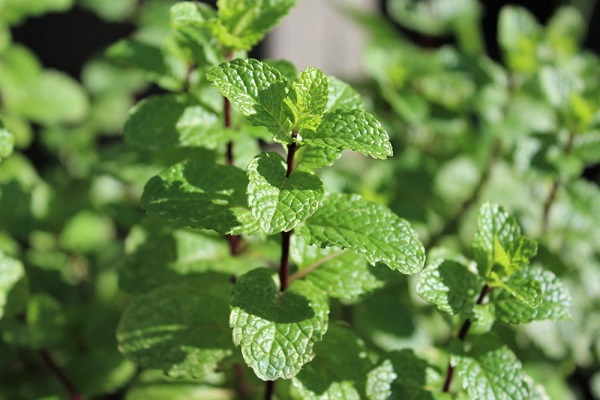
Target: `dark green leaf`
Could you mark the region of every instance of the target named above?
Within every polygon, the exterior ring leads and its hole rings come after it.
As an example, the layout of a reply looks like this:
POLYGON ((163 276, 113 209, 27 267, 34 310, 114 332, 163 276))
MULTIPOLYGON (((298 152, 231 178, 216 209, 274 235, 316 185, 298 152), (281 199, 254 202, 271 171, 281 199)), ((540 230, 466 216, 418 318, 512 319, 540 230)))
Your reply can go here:
POLYGON ((148 293, 136 297, 123 313, 117 332, 119 347, 126 357, 143 367, 163 370, 168 375, 174 377, 200 377, 213 373, 222 361, 233 354, 234 350, 228 325, 229 305, 232 286, 228 275, 206 274, 176 284, 166 285, 148 293))
POLYGON ((1 320, 6 311, 7 306, 10 306, 9 297, 10 293, 17 285, 19 281, 23 279, 25 272, 22 263, 15 259, 6 255, 0 251, 0 318, 1 320))

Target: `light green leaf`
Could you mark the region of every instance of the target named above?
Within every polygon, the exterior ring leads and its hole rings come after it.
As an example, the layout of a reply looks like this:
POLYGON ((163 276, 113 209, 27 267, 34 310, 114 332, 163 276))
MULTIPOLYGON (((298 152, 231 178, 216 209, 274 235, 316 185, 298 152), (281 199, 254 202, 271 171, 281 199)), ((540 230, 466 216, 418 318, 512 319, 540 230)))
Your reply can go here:
POLYGON ((328 95, 328 99, 326 111, 332 111, 343 108, 350 109, 363 108, 364 104, 361 95, 348 84, 336 78, 327 75, 328 87, 329 88, 328 95))
POLYGON ((450 260, 441 260, 441 261, 427 268, 422 272, 416 288, 417 292, 422 298, 436 306, 439 310, 454 315, 460 314, 470 316, 476 301, 477 296, 484 284, 477 275, 469 271, 468 267, 459 262, 450 260))
POLYGON ((308 400, 333 399, 359 400, 365 398, 365 375, 371 365, 367 357, 367 351, 362 341, 350 329, 337 325, 331 325, 322 341, 315 345, 315 359, 304 367, 292 380, 291 392, 294 397, 308 400))
POLYGON ((600 131, 597 130, 578 134, 574 138, 573 143, 572 154, 588 164, 600 163, 600 131))
POLYGON ((141 204, 148 214, 159 218, 163 220, 177 222, 185 226, 200 229, 212 229, 222 234, 238 234, 242 232, 256 232, 255 223, 247 206, 246 191, 248 180, 244 171, 236 167, 227 165, 220 165, 200 160, 194 160, 173 165, 154 177, 146 184, 141 200, 141 204))
POLYGON ((67 320, 66 316, 59 302, 54 298, 44 293, 37 293, 31 296, 27 304, 25 316, 25 322, 15 318, 16 319, 9 320, 3 330, 2 337, 8 343, 16 345, 29 347, 35 349, 41 349, 55 346, 65 339, 65 331, 67 320))
POLYGON ((232 285, 228 275, 207 274, 174 284, 166 285, 143 295, 136 296, 124 311, 117 330, 117 336, 120 351, 128 358, 144 368, 160 369, 172 377, 201 377, 213 373, 222 361, 233 354, 234 350, 227 322, 232 285))
POLYGON ((369 400, 387 400, 391 399, 406 400, 434 400, 432 393, 424 390, 426 383, 426 371, 428 364, 424 361, 416 357, 412 350, 406 350, 396 351, 386 354, 385 359, 375 368, 368 373, 367 378, 367 396, 369 400))
POLYGON ((579 77, 570 71, 556 67, 546 66, 541 69, 539 76, 540 86, 548 101, 554 106, 560 108, 564 108, 570 105, 571 99, 574 94, 582 92, 584 88, 584 83, 579 77))
MULTIPOLYGON (((526 282, 539 282, 541 294, 537 307, 533 308, 521 299, 517 298, 509 291, 495 290, 490 294, 490 303, 494 307, 496 318, 502 322, 514 324, 530 322, 536 320, 566 320, 570 318, 570 314, 571 298, 566 288, 555 275, 551 272, 538 267, 524 269, 515 275, 514 280, 522 280, 526 282)), ((538 301, 537 297, 534 301, 538 301)))
POLYGON ((320 124, 328 102, 328 81, 326 76, 319 70, 315 68, 307 68, 305 71, 301 72, 293 84, 296 100, 294 105, 291 101, 288 104, 293 111, 296 117, 295 129, 309 129, 316 130, 320 124))
POLYGON ((480 208, 478 219, 478 228, 473 243, 473 250, 481 276, 489 278, 494 285, 517 271, 527 264, 537 251, 537 243, 531 239, 521 236, 521 230, 515 218, 511 216, 501 207, 494 204, 486 203, 480 208))
POLYGON ((488 336, 482 336, 476 339, 469 354, 452 355, 451 364, 455 366, 457 375, 461 378, 463 387, 472 399, 501 400, 529 400, 529 386, 521 363, 515 355, 505 346, 488 336))
POLYGON ((0 162, 4 158, 8 157, 12 153, 14 144, 14 136, 5 127, 2 121, 0 121, 0 162))
POLYGON ((9 295, 10 297, 11 292, 17 285, 19 281, 23 279, 25 272, 24 268, 21 262, 4 254, 0 250, 0 321, 7 310, 7 306, 10 306, 9 295))
POLYGON ((556 51, 569 55, 575 53, 579 48, 581 41, 585 38, 586 32, 586 22, 580 12, 574 6, 562 6, 556 10, 553 16, 548 22, 546 30, 546 35, 556 51))
POLYGON ((295 4, 295 0, 220 0, 217 2, 218 12, 218 19, 211 20, 208 26, 213 36, 225 47, 240 50, 249 50, 264 37, 264 35, 274 27, 282 17, 286 15, 295 4))
POLYGON ((212 37, 206 26, 207 21, 216 17, 216 12, 210 5, 196 2, 180 2, 173 5, 170 10, 170 16, 171 26, 176 38, 181 44, 181 50, 189 52, 189 57, 198 65, 215 65, 223 60, 222 51, 212 37))
POLYGON ((229 99, 233 105, 255 125, 267 127, 277 140, 283 143, 291 143, 291 135, 293 114, 284 101, 287 96, 287 81, 276 68, 254 59, 236 59, 230 62, 222 64, 213 68, 207 72, 207 78, 218 90, 221 94, 229 99))
POLYGON ((369 113, 361 109, 338 109, 324 114, 321 125, 315 131, 311 130, 301 130, 300 133, 303 142, 313 146, 322 147, 331 147, 341 149, 347 149, 360 152, 371 157, 384 159, 393 154, 392 147, 387 134, 378 121, 369 113))
POLYGON ((247 168, 249 182, 248 187, 248 202, 254 216, 265 233, 270 234, 289 231, 312 215, 316 210, 324 194, 322 183, 316 175, 308 171, 296 169, 287 178, 285 162, 281 156, 273 152, 261 154, 252 160, 247 168))
POLYGON ((103 0, 80 0, 77 4, 93 11, 104 20, 118 22, 126 20, 135 10, 137 5, 136 0, 107 1, 103 0))
POLYGON ((321 340, 327 329, 329 307, 326 299, 317 288, 306 282, 298 281, 289 286, 282 294, 279 289, 276 273, 270 269, 258 268, 244 275, 239 278, 234 289, 231 305, 230 325, 233 329, 233 340, 236 345, 241 347, 243 358, 261 380, 288 379, 296 375, 306 363, 315 357, 313 346, 321 340))
POLYGON ((30 0, 26 1, 16 0, 3 0, 0 4, 0 20, 9 24, 14 24, 19 22, 23 19, 32 16, 39 16, 51 12, 63 12, 71 8, 75 0, 30 0))
POLYGON ((86 210, 78 213, 66 222, 65 226, 60 235, 59 242, 62 249, 69 250, 76 252, 92 252, 102 246, 109 244, 116 239, 116 229, 114 225, 114 221, 106 215, 100 215, 95 213, 90 210, 86 210))
POLYGON ((326 198, 315 214, 297 230, 309 244, 317 244, 321 246, 333 246, 341 248, 347 248, 358 254, 364 255, 371 264, 382 262, 392 269, 407 274, 418 272, 424 266, 425 254, 423 246, 414 230, 410 227, 409 223, 392 212, 385 206, 367 201, 356 195, 347 195, 335 194, 326 198))
POLYGON ((172 147, 190 147, 201 146, 213 149, 225 144, 229 138, 223 128, 223 124, 219 116, 195 100, 192 96, 184 95, 161 95, 147 98, 141 101, 132 109, 124 127, 124 132, 126 143, 145 149, 162 149, 172 147))
POLYGON ((505 53, 509 67, 513 70, 520 71, 533 72, 537 67, 537 47, 541 37, 542 29, 538 22, 532 14, 524 8, 510 5, 503 7, 499 15, 498 28, 498 41, 505 53))

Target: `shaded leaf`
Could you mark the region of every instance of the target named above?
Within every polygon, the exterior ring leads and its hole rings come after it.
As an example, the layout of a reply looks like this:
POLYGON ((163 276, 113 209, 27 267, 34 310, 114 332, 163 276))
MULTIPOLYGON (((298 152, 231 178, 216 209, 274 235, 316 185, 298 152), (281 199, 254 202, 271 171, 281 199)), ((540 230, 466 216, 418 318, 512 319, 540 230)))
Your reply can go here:
POLYGON ((0 320, 7 311, 7 306, 10 306, 9 297, 12 290, 16 287, 18 283, 25 275, 25 271, 21 262, 13 258, 6 255, 0 251, 0 320))

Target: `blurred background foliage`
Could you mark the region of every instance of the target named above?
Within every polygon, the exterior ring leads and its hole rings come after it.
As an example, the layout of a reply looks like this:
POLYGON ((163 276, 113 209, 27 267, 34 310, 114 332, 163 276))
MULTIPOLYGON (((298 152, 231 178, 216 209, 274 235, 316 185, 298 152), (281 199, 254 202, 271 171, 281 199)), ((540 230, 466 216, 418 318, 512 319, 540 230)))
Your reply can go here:
MULTIPOLYGON (((536 261, 566 281, 573 298, 572 321, 565 323, 534 323, 522 328, 499 325, 493 329, 511 345, 532 377, 545 387, 549 399, 600 399, 600 135, 599 8, 595 1, 506 2, 465 0, 381 1, 381 17, 341 9, 372 38, 364 50, 365 78, 355 83, 369 99, 369 108, 385 125, 394 143, 395 157, 383 163, 347 156, 321 176, 331 191, 360 192, 365 198, 385 203, 417 227, 431 259, 449 253, 469 253, 478 205, 485 201, 499 202, 517 216, 526 233, 541 243, 536 261)), ((140 259, 148 231, 163 235, 166 261, 174 245, 182 252, 194 248, 194 238, 181 239, 185 232, 173 232, 146 219, 138 203, 145 181, 185 155, 208 157, 202 149, 146 149, 122 143, 122 132, 130 107, 149 95, 184 89, 188 71, 171 32, 168 0, 0 0, 0 262, 0 399, 63 399, 66 387, 47 369, 56 363, 87 397, 101 399, 231 398, 232 393, 212 388, 212 382, 171 381, 155 371, 141 371, 118 352, 114 331, 130 292, 160 284, 160 280, 139 282, 132 268, 158 261, 140 259)), ((452 331, 438 314, 413 294, 414 278, 398 280, 353 307, 338 304, 333 313, 355 325, 370 346, 388 351, 410 347, 421 349, 422 356, 435 359, 435 345, 447 343, 452 331), (392 308, 399 319, 387 317, 392 308)), ((240 149, 240 164, 254 154, 255 141, 240 149)), ((208 103, 219 101, 198 89, 208 103)), ((207 251, 227 252, 216 244, 207 251)), ((262 57, 260 45, 251 54, 262 57)))

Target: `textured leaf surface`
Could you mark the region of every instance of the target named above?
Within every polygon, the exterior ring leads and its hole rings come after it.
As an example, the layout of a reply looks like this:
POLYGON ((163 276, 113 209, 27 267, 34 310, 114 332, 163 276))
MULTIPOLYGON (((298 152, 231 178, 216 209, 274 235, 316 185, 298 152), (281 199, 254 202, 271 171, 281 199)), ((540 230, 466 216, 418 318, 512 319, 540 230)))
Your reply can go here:
POLYGON ((222 95, 228 98, 235 107, 255 125, 266 126, 276 139, 284 143, 291 143, 292 113, 284 101, 287 96, 287 81, 276 68, 254 59, 236 59, 228 63, 221 64, 208 71, 207 78, 219 91, 222 95))
POLYGON ((149 215, 157 217, 167 221, 173 221, 192 228, 212 229, 223 234, 255 231, 250 211, 247 207, 246 192, 248 181, 245 172, 233 166, 221 165, 199 160, 179 163, 170 167, 153 178, 146 185, 140 202, 149 215))
POLYGON ((456 261, 449 260, 445 260, 425 269, 422 273, 416 289, 418 294, 427 301, 433 304, 440 310, 454 315, 459 314, 470 314, 476 301, 477 296, 483 286, 483 282, 474 274, 468 270, 466 266, 456 261))
POLYGON ((288 379, 298 374, 302 366, 314 358, 314 345, 319 342, 326 331, 329 311, 327 300, 318 289, 306 282, 301 281, 295 282, 281 295, 275 271, 266 269, 255 269, 239 278, 234 289, 231 305, 230 325, 233 329, 233 342, 241 348, 244 359, 259 378, 265 380, 288 379))
POLYGON ((512 295, 511 293, 503 291, 493 291, 490 296, 490 303, 494 306, 496 318, 501 321, 507 323, 524 323, 536 320, 565 320, 570 318, 570 314, 571 298, 567 290, 555 275, 551 272, 538 267, 534 267, 523 270, 516 274, 515 279, 522 279, 529 282, 534 281, 539 283, 541 294, 538 305, 534 308, 512 295))
POLYGON ((453 355, 450 362, 456 366, 456 373, 461 379, 464 387, 472 399, 507 400, 529 400, 529 387, 520 360, 505 346, 496 342, 493 338, 484 336, 477 339, 469 355, 453 355))
POLYGON ((541 284, 536 280, 517 275, 516 277, 514 275, 502 283, 502 288, 508 292, 521 302, 532 308, 534 308, 538 306, 541 300, 542 294, 541 284))
POLYGON ((218 10, 218 19, 210 21, 209 27, 212 33, 223 46, 230 48, 241 50, 248 50, 262 39, 266 33, 272 29, 282 17, 286 15, 295 4, 295 0, 220 0, 217 2, 218 10))
POLYGON ((316 147, 307 145, 303 145, 296 153, 295 161, 296 159, 299 167, 300 166, 307 169, 316 169, 332 165, 342 154, 342 149, 327 147, 316 147))
POLYGON ((367 356, 366 348, 362 342, 350 329, 335 325, 329 327, 322 341, 315 345, 315 359, 306 365, 292 381, 292 394, 297 398, 314 400, 325 399, 336 399, 359 400, 365 398, 365 376, 370 366, 367 356))
POLYGON ((425 258, 424 248, 416 233, 410 226, 408 222, 396 215, 383 205, 366 201, 359 196, 334 194, 325 199, 317 211, 298 231, 308 243, 349 249, 366 257, 371 264, 382 262, 392 269, 408 274, 414 273, 422 269, 425 258))
POLYGON ((276 153, 271 152, 259 154, 247 167, 249 181, 248 188, 248 201, 253 214, 265 233, 272 234, 293 229, 297 224, 303 221, 315 212, 324 194, 322 183, 317 176, 308 171, 296 169, 286 179, 286 171, 285 162, 281 156, 276 153))
POLYGON ((5 312, 5 308, 7 305, 9 294, 15 286, 24 276, 25 272, 23 266, 19 261, 0 252, 0 318, 1 320, 5 312))
POLYGON ((305 71, 301 72, 293 84, 293 88, 296 96, 295 110, 296 118, 296 129, 317 129, 320 124, 328 102, 328 81, 326 76, 319 70, 315 68, 307 68, 305 71))
POLYGON ((411 350, 403 350, 388 353, 383 361, 376 367, 369 372, 367 376, 367 395, 369 400, 386 400, 390 399, 415 400, 434 400, 433 394, 423 389, 426 383, 426 370, 428 365, 425 361, 418 359, 411 350))
POLYGON ((480 208, 478 220, 478 227, 473 244, 473 250, 480 274, 486 277, 490 274, 493 280, 501 280, 509 276, 527 264, 537 251, 537 246, 536 242, 528 238, 521 236, 521 231, 516 219, 508 214, 503 208, 494 204, 486 203, 480 208))
POLYGON ((209 148, 215 148, 217 144, 225 143, 227 139, 219 116, 194 100, 191 96, 181 95, 161 95, 144 99, 133 108, 128 119, 125 124, 124 129, 125 140, 129 144, 148 149, 162 149, 168 147, 182 147, 203 146, 209 148))
POLYGON ((387 134, 378 121, 369 113, 361 109, 338 109, 324 114, 321 125, 315 131, 311 130, 301 130, 301 135, 305 143, 319 147, 330 147, 357 151, 375 158, 385 159, 393 154, 392 147, 387 134))
POLYGON ((12 153, 14 144, 14 137, 5 127, 1 120, 0 122, 0 162, 4 158, 8 157, 12 153))
POLYGON ((212 373, 222 360, 231 355, 234 350, 228 326, 229 304, 232 286, 227 275, 206 274, 177 284, 167 285, 145 294, 135 297, 125 310, 117 330, 120 351, 128 358, 143 367, 163 370, 168 375, 174 377, 199 377, 212 373))

